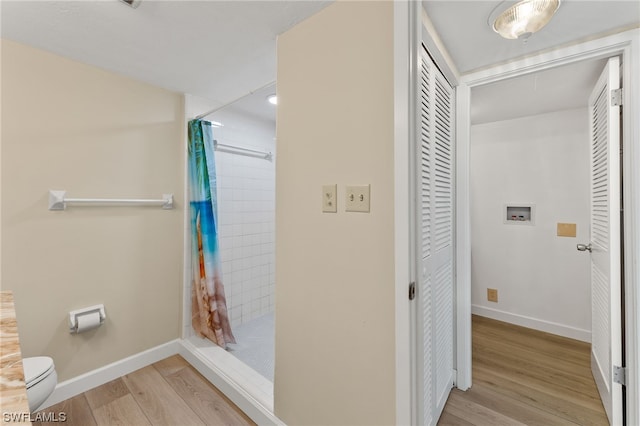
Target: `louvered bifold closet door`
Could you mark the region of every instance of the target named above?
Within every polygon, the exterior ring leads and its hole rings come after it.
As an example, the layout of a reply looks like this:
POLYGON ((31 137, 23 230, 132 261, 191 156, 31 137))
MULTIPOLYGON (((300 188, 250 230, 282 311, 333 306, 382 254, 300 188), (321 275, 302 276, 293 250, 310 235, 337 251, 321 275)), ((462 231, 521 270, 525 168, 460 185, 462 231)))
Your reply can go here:
POLYGON ((453 337, 454 331, 453 290, 453 90, 441 73, 437 72, 435 78, 435 118, 432 130, 434 145, 433 172, 434 176, 433 195, 434 223, 433 231, 434 237, 434 323, 436 342, 435 370, 436 384, 435 391, 436 412, 439 416, 443 409, 453 384, 453 337))
POLYGON ((416 216, 419 222, 417 227, 419 243, 418 247, 419 265, 417 284, 418 307, 417 324, 417 363, 418 377, 417 402, 418 422, 422 425, 430 425, 436 422, 433 386, 435 382, 433 372, 433 355, 432 298, 432 230, 432 162, 433 157, 432 148, 432 126, 434 102, 431 89, 432 73, 432 66, 427 56, 423 54, 421 58, 420 81, 420 106, 419 110, 421 127, 416 156, 419 160, 416 168, 419 172, 416 216))
POLYGON ((420 62, 419 124, 420 130, 416 155, 418 172, 416 213, 417 221, 419 264, 417 285, 418 303, 417 345, 418 393, 418 420, 421 425, 436 424, 453 384, 453 190, 453 90, 424 50, 420 62))

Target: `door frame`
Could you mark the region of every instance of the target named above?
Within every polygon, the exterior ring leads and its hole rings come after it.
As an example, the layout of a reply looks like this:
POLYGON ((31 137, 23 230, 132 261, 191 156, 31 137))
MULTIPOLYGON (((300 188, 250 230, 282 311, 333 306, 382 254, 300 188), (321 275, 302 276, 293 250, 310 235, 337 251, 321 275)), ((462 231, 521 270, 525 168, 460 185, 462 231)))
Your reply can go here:
POLYGON ((457 386, 464 390, 472 385, 471 364, 471 259, 469 178, 470 150, 470 116, 471 88, 584 60, 606 58, 618 55, 622 57, 623 95, 623 125, 621 131, 623 142, 623 192, 625 208, 624 215, 624 234, 625 326, 627 381, 626 389, 627 397, 626 416, 628 424, 640 424, 640 407, 633 401, 640 401, 640 314, 640 266, 636 261, 640 256, 640 166, 640 123, 632 118, 640 116, 640 84, 630 77, 640 75, 640 28, 574 45, 557 49, 537 55, 461 76, 456 92, 456 135, 456 215, 456 290, 458 307, 457 316, 457 386))
MULTIPOLYGON (((395 215, 394 220, 395 266, 395 368, 396 424, 401 425, 417 424, 415 392, 417 384, 414 376, 416 356, 415 328, 416 308, 408 297, 409 284, 416 279, 416 264, 414 227, 415 223, 415 166, 413 158, 418 133, 416 120, 418 108, 416 96, 419 76, 419 54, 424 43, 434 61, 456 91, 460 75, 419 1, 394 1, 394 193, 395 215)), ((454 216, 454 268, 456 259, 455 244, 457 240, 455 234, 456 220, 454 216)), ((457 198, 454 194, 454 212, 457 198)), ((454 350, 458 343, 454 339, 454 350)), ((457 109, 453 110, 457 118, 457 109)))

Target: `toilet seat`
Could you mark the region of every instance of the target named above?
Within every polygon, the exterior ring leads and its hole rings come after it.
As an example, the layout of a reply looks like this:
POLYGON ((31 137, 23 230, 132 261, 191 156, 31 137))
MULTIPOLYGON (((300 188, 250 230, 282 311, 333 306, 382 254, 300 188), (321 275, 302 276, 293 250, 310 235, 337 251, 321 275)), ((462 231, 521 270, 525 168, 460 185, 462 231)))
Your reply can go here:
POLYGON ((23 358, 23 368, 25 379, 26 390, 29 407, 29 411, 33 412, 41 406, 53 392, 57 384, 57 375, 53 361, 50 357, 42 356, 41 357, 23 358))
POLYGON ((44 356, 38 356, 40 357, 23 358, 23 366, 25 378, 25 382, 27 389, 39 383, 50 375, 54 370, 54 364, 52 358, 44 356))

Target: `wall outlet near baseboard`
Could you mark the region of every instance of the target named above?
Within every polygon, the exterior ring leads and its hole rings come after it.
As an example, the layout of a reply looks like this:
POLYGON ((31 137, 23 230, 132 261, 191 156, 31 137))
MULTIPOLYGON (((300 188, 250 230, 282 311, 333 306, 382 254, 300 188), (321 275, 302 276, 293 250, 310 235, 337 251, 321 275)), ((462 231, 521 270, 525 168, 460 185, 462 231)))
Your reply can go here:
POLYGON ((487 288, 487 300, 491 302, 498 302, 498 290, 496 289, 487 288))

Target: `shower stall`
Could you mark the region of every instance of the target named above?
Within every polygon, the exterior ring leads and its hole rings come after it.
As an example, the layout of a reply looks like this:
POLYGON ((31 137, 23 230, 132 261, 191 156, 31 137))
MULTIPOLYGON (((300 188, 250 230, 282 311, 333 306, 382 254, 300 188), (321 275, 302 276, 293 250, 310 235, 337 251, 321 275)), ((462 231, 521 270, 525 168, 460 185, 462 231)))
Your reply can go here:
MULTIPOLYGON (((216 146, 215 153, 218 218, 217 223, 222 277, 231 327, 237 343, 228 345, 226 350, 197 335, 191 325, 191 272, 185 270, 183 321, 183 337, 199 361, 235 383, 268 410, 273 411, 274 335, 275 268, 275 107, 266 103, 267 96, 275 92, 275 87, 266 87, 204 118, 212 123, 213 138, 216 146)), ((185 110, 189 119, 209 109, 205 101, 187 95, 185 110)), ((185 250, 185 265, 191 265, 188 250, 185 250)), ((187 240, 184 247, 190 247, 187 240)))
POLYGON ((275 123, 244 113, 238 108, 233 106, 212 116, 212 120, 223 125, 214 128, 214 136, 219 145, 216 152, 220 244, 223 281, 226 289, 227 305, 237 343, 228 350, 268 379, 273 381, 273 352, 274 342, 273 319, 275 296, 275 163, 272 155, 275 150, 275 123))

